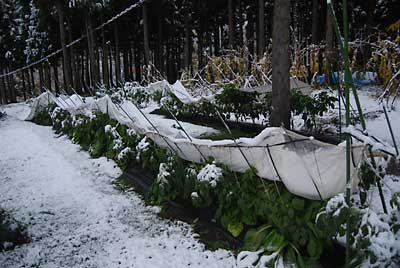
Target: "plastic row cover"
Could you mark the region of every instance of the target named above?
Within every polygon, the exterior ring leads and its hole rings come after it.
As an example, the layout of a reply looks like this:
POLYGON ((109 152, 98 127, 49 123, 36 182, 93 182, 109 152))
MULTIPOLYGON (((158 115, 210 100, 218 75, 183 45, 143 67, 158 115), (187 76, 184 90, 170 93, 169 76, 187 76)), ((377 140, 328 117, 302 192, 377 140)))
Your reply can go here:
MULTIPOLYGON (((346 164, 345 160, 346 152, 345 147, 328 144, 294 133, 283 128, 267 128, 254 138, 242 138, 235 141, 229 140, 215 141, 191 138, 192 142, 179 130, 166 128, 161 125, 153 127, 141 112, 132 103, 127 101, 121 104, 114 104, 108 96, 96 100, 91 99, 85 103, 78 103, 76 95, 69 98, 57 98, 50 93, 45 93, 34 100, 32 110, 27 120, 33 119, 34 115, 50 103, 54 103, 63 109, 67 110, 73 114, 88 114, 94 111, 106 113, 113 119, 133 129, 139 134, 144 134, 160 146, 172 150, 185 160, 196 162, 201 162, 206 158, 213 157, 217 162, 225 165, 233 171, 240 172, 245 172, 250 166, 256 168, 258 174, 261 178, 282 182, 290 192, 296 195, 315 200, 330 198, 339 193, 344 192, 346 184, 346 164), (75 100, 74 105, 70 100, 75 100)), ((360 162, 364 146, 353 147, 352 158, 355 167, 360 162)), ((355 189, 358 183, 356 169, 352 166, 353 188, 355 189)))

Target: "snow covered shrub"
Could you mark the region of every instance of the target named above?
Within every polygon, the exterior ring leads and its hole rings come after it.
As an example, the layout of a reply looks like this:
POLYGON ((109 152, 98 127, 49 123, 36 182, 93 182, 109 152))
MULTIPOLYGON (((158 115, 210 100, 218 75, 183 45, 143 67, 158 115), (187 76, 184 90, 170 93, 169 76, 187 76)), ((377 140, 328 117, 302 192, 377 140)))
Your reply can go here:
POLYGON ((175 156, 169 158, 167 163, 161 163, 159 169, 157 179, 150 192, 149 196, 151 201, 156 204, 161 204, 165 201, 170 200, 180 201, 188 205, 191 205, 198 208, 206 208, 216 203, 216 188, 218 179, 223 175, 223 170, 214 163, 210 161, 210 163, 195 164, 195 163, 188 164, 188 162, 175 156))
POLYGON ((327 231, 327 233, 333 237, 345 236, 346 228, 350 228, 350 241, 345 242, 351 247, 351 261, 352 267, 371 267, 375 268, 382 267, 398 267, 400 264, 400 243, 399 220, 399 192, 393 196, 391 203, 394 209, 387 215, 381 212, 377 213, 368 207, 362 206, 349 208, 346 204, 342 193, 328 201, 324 212, 318 217, 319 226, 327 231), (350 219, 350 226, 347 226, 347 219, 350 219))
POLYGON ((135 154, 133 150, 129 147, 125 147, 125 148, 121 150, 117 156, 116 161, 119 167, 123 170, 127 170, 132 164, 135 158, 135 154))
POLYGON ((63 125, 65 125, 64 121, 68 119, 70 116, 69 112, 60 108, 61 107, 57 107, 52 111, 51 116, 53 129, 54 129, 56 133, 60 133, 63 132, 62 129, 63 125))
POLYGON ((137 156, 141 153, 137 151, 138 143, 139 143, 141 139, 142 138, 138 136, 133 129, 129 129, 125 128, 125 129, 119 131, 120 136, 122 140, 122 144, 125 146, 118 154, 115 160, 119 166, 122 170, 126 170, 130 167, 135 166, 139 163, 140 157, 137 156))
POLYGON ((116 126, 108 125, 106 125, 104 129, 107 136, 110 141, 107 148, 106 157, 110 159, 115 159, 123 148, 124 147, 123 143, 122 138, 117 129, 121 126, 118 123, 116 126))
POLYGON ((150 171, 154 174, 158 174, 157 173, 159 169, 159 164, 167 162, 168 157, 170 153, 165 149, 161 148, 155 145, 154 142, 148 139, 144 136, 142 136, 137 144, 135 148, 137 152, 136 158, 137 162, 142 164, 142 168, 146 169, 150 171))
POLYGON ((148 199, 154 204, 159 205, 166 201, 173 200, 182 200, 188 195, 184 193, 188 188, 186 184, 185 176, 186 168, 185 169, 186 164, 185 161, 176 156, 169 156, 166 162, 159 163, 159 168, 156 180, 148 194, 148 199))
POLYGON ((199 182, 208 184, 212 187, 214 188, 216 187, 219 180, 222 175, 222 170, 221 168, 217 166, 215 162, 212 163, 207 165, 201 169, 197 176, 197 179, 199 182))

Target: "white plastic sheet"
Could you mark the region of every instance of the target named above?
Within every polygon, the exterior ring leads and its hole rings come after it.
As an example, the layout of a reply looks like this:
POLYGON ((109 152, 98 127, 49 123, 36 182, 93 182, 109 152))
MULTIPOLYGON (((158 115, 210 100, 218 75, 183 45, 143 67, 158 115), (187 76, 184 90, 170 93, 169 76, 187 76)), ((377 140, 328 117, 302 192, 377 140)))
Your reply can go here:
MULTIPOLYGON (((244 172, 253 166, 261 178, 276 181, 280 180, 291 193, 310 199, 326 199, 344 191, 346 184, 346 164, 345 160, 346 152, 345 147, 328 144, 300 135, 282 128, 267 128, 254 138, 242 138, 235 141, 231 140, 214 141, 191 138, 192 142, 179 130, 166 127, 160 122, 153 127, 133 104, 127 101, 120 104, 114 104, 111 99, 107 96, 91 102, 78 105, 67 104, 61 105, 60 101, 50 93, 44 93, 34 101, 31 112, 27 119, 32 119, 36 113, 44 108, 50 103, 54 103, 62 108, 67 110, 74 114, 78 113, 85 114, 95 111, 106 113, 113 119, 133 129, 138 133, 146 135, 158 145, 172 150, 185 160, 196 162, 200 162, 209 157, 213 157, 217 162, 225 165, 233 171, 244 172)), ((353 163, 357 166, 360 161, 364 146, 354 146, 352 154, 353 163)), ((356 169, 352 167, 353 188, 355 189, 358 183, 356 169)))

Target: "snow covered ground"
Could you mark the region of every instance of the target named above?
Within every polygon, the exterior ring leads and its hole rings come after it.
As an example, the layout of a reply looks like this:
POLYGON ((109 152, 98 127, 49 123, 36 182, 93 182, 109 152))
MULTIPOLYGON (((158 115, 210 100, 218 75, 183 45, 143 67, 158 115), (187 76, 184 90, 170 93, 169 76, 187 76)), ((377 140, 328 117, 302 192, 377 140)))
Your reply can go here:
POLYGON ((221 250, 213 252, 205 250, 203 245, 197 240, 189 225, 179 222, 172 222, 157 217, 158 208, 145 206, 142 200, 135 193, 121 193, 114 188, 112 182, 121 172, 115 163, 104 158, 90 159, 89 155, 65 137, 57 137, 49 127, 44 127, 20 120, 30 111, 23 105, 12 105, 5 109, 10 116, 0 122, 0 206, 7 210, 19 221, 27 225, 32 242, 5 253, 0 253, 0 267, 129 267, 216 267, 220 268, 235 267, 235 258, 229 251, 221 250))
MULTIPOLYGON (((381 104, 376 100, 377 98, 376 94, 377 90, 376 88, 363 88, 358 91, 360 101, 363 111, 366 116, 366 121, 367 131, 371 134, 389 144, 393 145, 392 141, 383 109, 381 104)), ((394 105, 395 109, 387 108, 389 120, 390 120, 396 141, 398 146, 400 143, 400 103, 398 99, 394 105)), ((351 95, 351 103, 352 109, 356 110, 357 108, 356 103, 352 94, 351 95)), ((344 106, 342 102, 342 109, 344 106)), ((343 117, 343 122, 345 120, 343 117)), ((361 129, 361 126, 358 127, 361 129)))

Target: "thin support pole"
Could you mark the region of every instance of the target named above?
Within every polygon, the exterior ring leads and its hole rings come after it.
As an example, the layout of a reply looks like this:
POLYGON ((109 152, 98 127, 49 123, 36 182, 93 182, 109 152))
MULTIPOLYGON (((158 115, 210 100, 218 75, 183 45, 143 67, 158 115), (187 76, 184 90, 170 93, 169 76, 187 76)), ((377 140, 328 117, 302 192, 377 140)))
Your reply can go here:
MULTIPOLYGON (((348 31, 349 33, 348 25, 347 4, 347 0, 343 0, 343 20, 344 38, 341 36, 338 24, 332 4, 331 0, 327 0, 328 8, 332 18, 332 23, 339 42, 339 45, 342 51, 344 59, 345 69, 345 84, 346 97, 346 115, 347 113, 347 107, 350 107, 350 101, 349 92, 349 88, 351 85, 354 98, 356 102, 358 112, 361 125, 364 131, 366 131, 366 125, 365 120, 362 109, 350 70, 348 42, 348 31)), ((385 214, 387 213, 386 203, 383 194, 380 194, 381 203, 385 214)), ((376 180, 376 182, 379 192, 382 193, 381 185, 379 180, 376 180)), ((376 169, 377 165, 373 156, 371 159, 372 166, 376 169)), ((369 145, 368 150, 370 155, 372 155, 372 150, 369 145)), ((349 138, 351 143, 351 135, 347 134, 348 140, 349 138)), ((347 124, 347 114, 346 116, 346 126, 347 124)), ((349 116, 349 125, 350 123, 350 114, 349 116)), ((350 108, 348 108, 348 109, 350 113, 350 108)))
MULTIPOLYGON (((166 143, 168 146, 172 151, 172 152, 176 152, 175 151, 171 145, 168 141, 159 131, 155 126, 148 118, 138 106, 133 102, 131 102, 139 111, 141 114, 151 126, 160 136, 166 143)), ((180 148, 176 143, 176 148, 185 156, 184 152, 180 149, 180 148)), ((123 109, 122 110, 127 114, 123 109)))
POLYGON ((217 108, 218 107, 213 106, 218 116, 227 130, 231 136, 235 144, 239 150, 249 167, 249 168, 253 168, 252 167, 249 161, 245 155, 241 148, 238 144, 235 138, 234 138, 232 133, 229 127, 224 120, 222 116, 217 108))
POLYGON ((200 150, 196 144, 194 144, 192 138, 190 136, 183 127, 180 123, 178 119, 175 116, 170 110, 167 105, 164 104, 163 106, 164 106, 176 122, 180 128, 184 133, 189 140, 194 146, 199 153, 205 162, 207 160, 206 158, 200 150))
MULTIPOLYGON (((349 89, 351 76, 349 66, 349 62, 348 55, 349 57, 348 48, 348 34, 349 30, 348 27, 347 0, 343 0, 342 4, 343 6, 343 21, 344 39, 340 41, 343 45, 343 49, 345 68, 345 88, 346 110, 346 127, 349 127, 350 123, 350 94, 349 89)), ((350 186, 351 178, 351 135, 347 133, 346 138, 346 197, 345 195, 347 205, 350 210, 351 208, 351 184, 350 186)), ((346 253, 345 268, 351 268, 351 245, 347 244, 346 249, 346 253)), ((349 242, 351 237, 351 232, 350 227, 351 221, 349 216, 346 222, 346 241, 349 242)), ((330 6, 333 11, 332 5, 330 5, 330 6)))
POLYGON ((399 156, 399 153, 395 138, 393 132, 391 124, 389 118, 387 111, 387 110, 384 104, 382 104, 385 115, 388 126, 390 132, 394 147, 395 147, 396 152, 396 156, 399 156))

